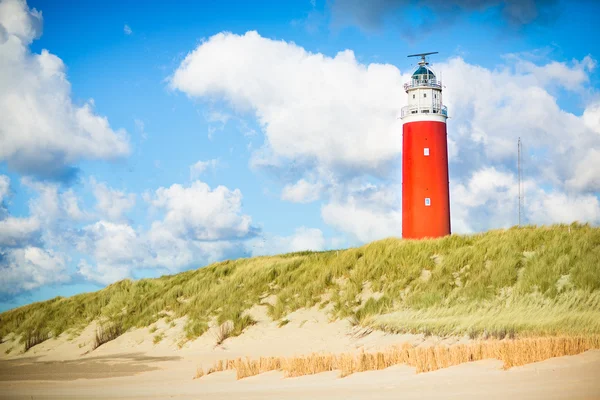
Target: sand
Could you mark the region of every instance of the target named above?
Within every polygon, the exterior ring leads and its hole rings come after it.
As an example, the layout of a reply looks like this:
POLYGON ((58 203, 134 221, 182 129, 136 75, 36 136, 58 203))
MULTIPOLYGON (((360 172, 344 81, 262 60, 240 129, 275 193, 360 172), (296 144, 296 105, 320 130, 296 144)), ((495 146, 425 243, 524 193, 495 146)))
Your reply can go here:
POLYGON ((468 338, 425 338, 421 335, 387 335, 381 332, 366 332, 352 328, 347 321, 329 322, 325 312, 315 309, 297 311, 287 316, 289 323, 281 328, 266 316, 265 307, 257 306, 250 311, 259 322, 239 337, 227 339, 221 346, 215 346, 214 332, 209 332, 192 342, 182 343, 184 319, 176 320, 173 325, 162 320, 150 328, 133 330, 91 352, 95 325, 88 326, 77 338, 65 334, 36 346, 26 353, 19 352, 13 338, 0 345, 0 399, 255 399, 420 399, 424 398, 475 399, 600 399, 600 351, 591 351, 575 356, 557 358, 504 371, 499 360, 486 360, 421 374, 406 366, 395 366, 382 371, 361 372, 341 379, 336 371, 295 378, 284 378, 281 372, 271 372, 237 381, 232 370, 192 379, 198 366, 207 368, 216 360, 235 357, 284 356, 300 355, 318 351, 339 353, 377 350, 405 342, 423 346, 443 343, 468 342, 468 338), (152 339, 161 333, 165 338, 156 345, 152 339), (13 352, 5 353, 12 346, 13 352))

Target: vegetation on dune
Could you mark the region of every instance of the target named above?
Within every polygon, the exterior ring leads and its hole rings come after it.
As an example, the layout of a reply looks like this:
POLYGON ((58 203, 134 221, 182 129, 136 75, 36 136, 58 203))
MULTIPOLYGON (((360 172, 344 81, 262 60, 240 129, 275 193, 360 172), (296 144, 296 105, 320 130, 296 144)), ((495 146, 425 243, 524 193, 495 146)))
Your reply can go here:
MULTIPOLYGON (((475 343, 446 346, 414 347, 407 343, 400 346, 392 346, 384 351, 336 354, 326 354, 314 353, 306 356, 284 357, 263 357, 253 360, 249 359, 219 360, 207 371, 205 375, 227 370, 235 370, 237 380, 271 371, 283 371, 285 377, 296 377, 330 371, 339 370, 341 378, 357 372, 385 369, 394 365, 405 364, 416 368, 417 373, 433 371, 468 362, 494 358, 502 361, 505 369, 545 360, 554 357, 579 354, 588 350, 600 348, 600 336, 587 336, 585 337, 564 337, 530 338, 502 341, 497 340, 481 341, 475 343)), ((194 378, 205 376, 204 370, 199 367, 194 378)))
POLYGON ((108 342, 115 339, 121 335, 123 331, 122 323, 118 320, 114 320, 102 324, 97 328, 93 345, 93 350, 108 342))
POLYGON ((159 343, 163 340, 165 336, 164 333, 160 333, 160 334, 155 335, 153 339, 153 344, 155 344, 155 345, 159 343))
POLYGON ((255 322, 244 312, 256 304, 265 304, 273 320, 279 320, 289 313, 303 307, 332 304, 332 318, 351 318, 357 324, 391 331, 446 335, 464 334, 495 337, 533 335, 587 335, 600 333, 600 228, 579 224, 542 227, 532 226, 420 241, 388 239, 346 250, 319 252, 305 252, 220 262, 199 269, 153 279, 119 281, 99 291, 32 304, 0 314, 0 338, 13 331, 24 340, 36 333, 56 336, 68 330, 78 330, 95 320, 102 320, 119 327, 118 335, 133 327, 147 327, 163 317, 173 319, 186 316, 185 334, 189 340, 201 336, 215 318, 217 326, 229 321, 233 337, 255 322))
POLYGON ((27 351, 34 346, 41 343, 45 341, 49 338, 49 334, 47 331, 39 330, 30 330, 25 333, 24 342, 25 345, 24 350, 27 351))

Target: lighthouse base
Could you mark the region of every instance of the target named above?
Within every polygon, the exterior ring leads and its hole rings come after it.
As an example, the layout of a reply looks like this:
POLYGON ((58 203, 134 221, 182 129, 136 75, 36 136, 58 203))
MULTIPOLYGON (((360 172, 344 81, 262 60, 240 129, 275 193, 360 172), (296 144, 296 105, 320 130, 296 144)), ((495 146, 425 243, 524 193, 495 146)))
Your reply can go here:
POLYGON ((403 124, 403 134, 402 231, 403 238, 417 239, 441 237, 451 234, 450 217, 447 143, 446 122, 432 121, 416 121, 403 124))

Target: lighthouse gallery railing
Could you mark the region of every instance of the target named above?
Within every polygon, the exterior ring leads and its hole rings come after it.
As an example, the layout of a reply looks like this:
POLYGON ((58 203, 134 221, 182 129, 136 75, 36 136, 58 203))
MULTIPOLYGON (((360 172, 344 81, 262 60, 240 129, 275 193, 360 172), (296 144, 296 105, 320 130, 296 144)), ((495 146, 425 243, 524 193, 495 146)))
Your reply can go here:
POLYGON ((407 90, 412 88, 423 87, 427 87, 442 88, 442 83, 440 80, 436 79, 411 79, 411 81, 407 83, 404 84, 404 89, 407 90))
POLYGON ((447 107, 443 105, 441 107, 437 105, 427 107, 421 106, 406 106, 401 109, 401 117, 412 114, 439 114, 443 115, 447 117, 447 107))

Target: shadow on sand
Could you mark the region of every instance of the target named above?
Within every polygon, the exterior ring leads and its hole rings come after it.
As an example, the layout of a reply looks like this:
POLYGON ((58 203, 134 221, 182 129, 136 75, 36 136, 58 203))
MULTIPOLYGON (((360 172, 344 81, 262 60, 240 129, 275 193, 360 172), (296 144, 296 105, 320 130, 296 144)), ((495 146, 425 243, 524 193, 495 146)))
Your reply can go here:
POLYGON ((145 355, 141 353, 127 353, 106 356, 88 357, 80 359, 63 361, 38 361, 39 357, 31 357, 12 360, 0 360, 0 381, 41 380, 61 380, 94 379, 125 376, 131 376, 138 373, 161 369, 151 365, 159 362, 174 361, 182 359, 176 356, 154 357, 145 355))

